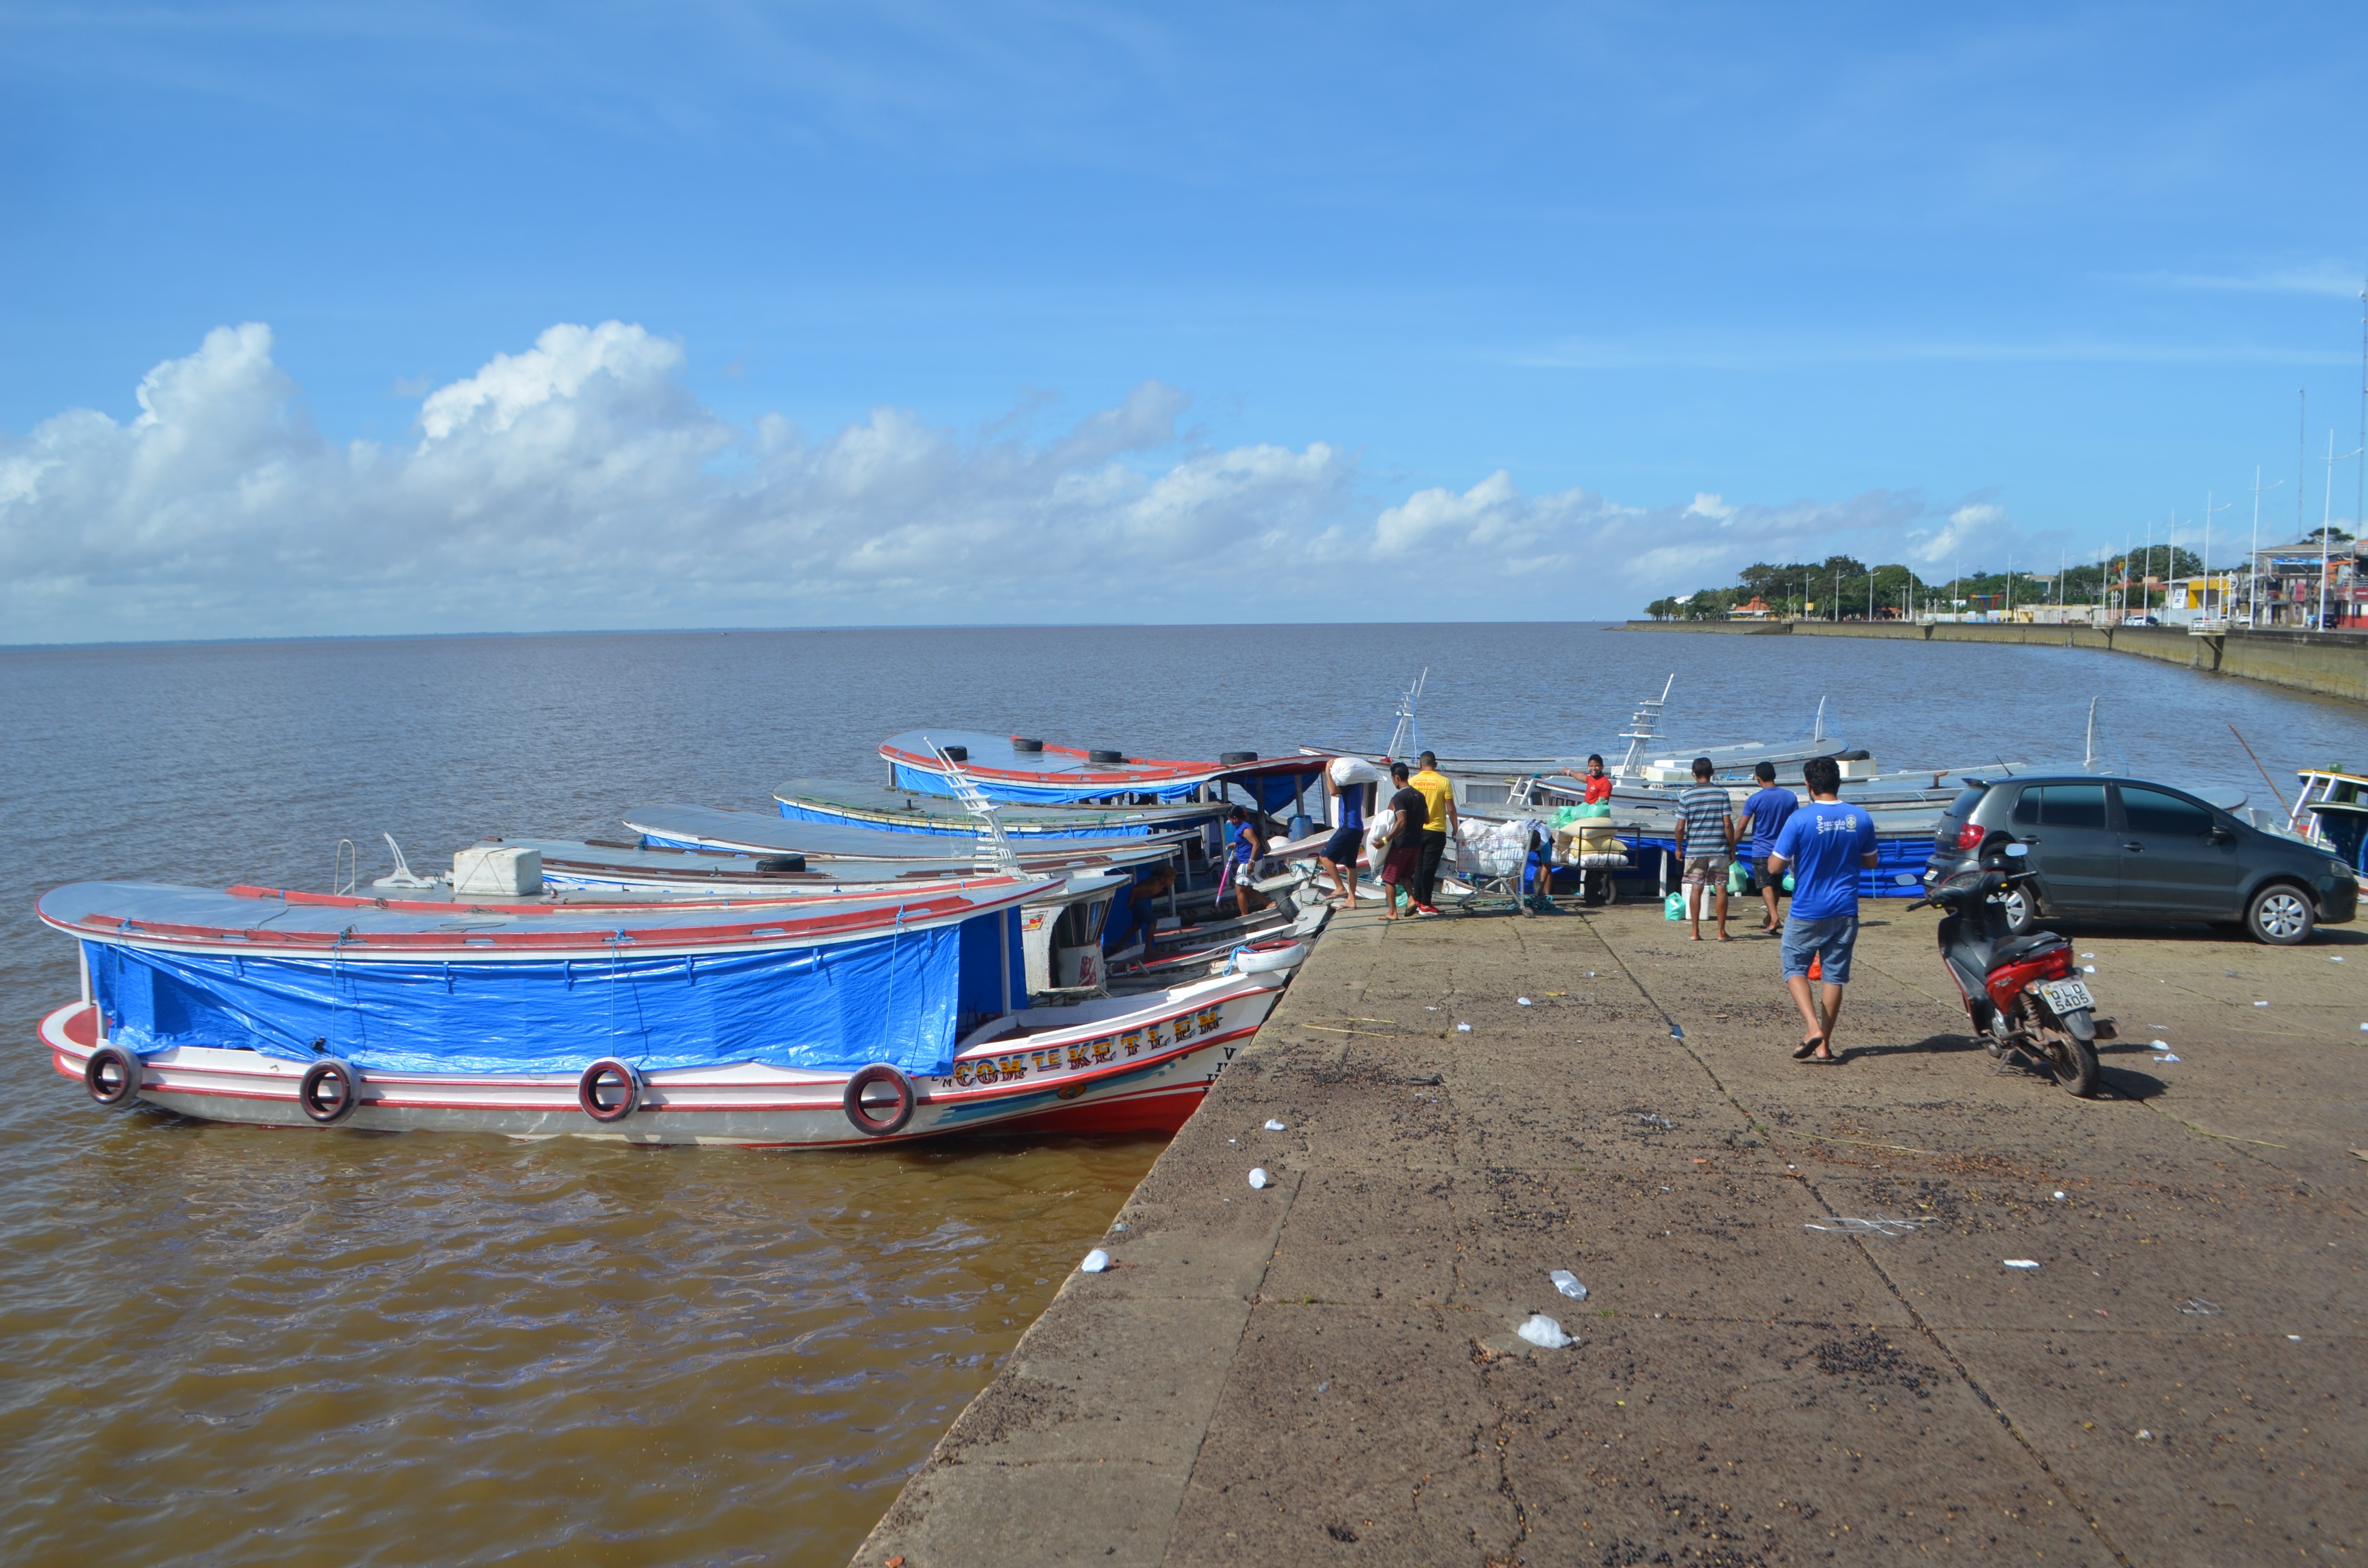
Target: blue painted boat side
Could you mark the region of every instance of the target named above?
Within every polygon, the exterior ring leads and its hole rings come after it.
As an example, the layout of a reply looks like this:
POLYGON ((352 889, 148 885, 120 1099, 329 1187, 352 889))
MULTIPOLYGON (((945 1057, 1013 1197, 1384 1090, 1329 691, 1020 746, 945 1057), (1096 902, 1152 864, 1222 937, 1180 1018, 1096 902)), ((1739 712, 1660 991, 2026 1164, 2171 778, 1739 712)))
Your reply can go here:
MULTIPOLYGON (((827 806, 776 796, 780 816, 789 820, 848 825, 899 834, 917 835, 967 841, 976 836, 974 829, 959 822, 925 819, 890 820, 833 809, 827 806)), ((1171 833, 1186 824, 1099 824, 1066 828, 1059 824, 1006 821, 1007 836, 1033 842, 1150 836, 1155 830, 1171 833)))
MULTIPOLYGON (((1181 803, 1194 799, 1205 779, 1197 778, 1179 781, 1140 780, 1119 784, 1022 783, 981 773, 970 773, 965 775, 991 800, 1039 805, 1067 805, 1106 801, 1116 795, 1145 796, 1163 803, 1181 803)), ((942 775, 900 762, 891 765, 896 788, 939 796, 952 796, 951 786, 942 775)))

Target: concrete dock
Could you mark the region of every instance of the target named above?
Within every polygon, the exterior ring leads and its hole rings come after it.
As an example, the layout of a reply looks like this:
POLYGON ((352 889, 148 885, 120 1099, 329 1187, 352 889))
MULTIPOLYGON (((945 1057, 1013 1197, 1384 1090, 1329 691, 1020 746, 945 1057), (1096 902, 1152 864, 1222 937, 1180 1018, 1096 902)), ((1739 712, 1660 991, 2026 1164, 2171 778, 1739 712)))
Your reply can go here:
POLYGON ((1781 993, 1777 948, 1741 904, 1733 944, 1693 943, 1653 904, 1545 916, 1338 917, 1275 1016, 1151 1171, 1104 1242, 1116 1267, 1072 1276, 857 1553, 865 1568, 1021 1563, 1870 1564, 1952 1557, 2092 1565, 2359 1561, 2368 1547, 2368 1338, 2361 1268, 2368 1117, 2368 931, 2344 926, 2288 950, 2181 929, 2066 927, 2124 1040, 2105 1050, 2106 1093, 2088 1103, 1980 1050, 1934 953, 1932 912, 1870 903, 1832 1067, 1792 1061, 1800 1022, 1781 993), (1578 1344, 1536 1350, 1512 1334, 1532 1312, 1551 1314, 1578 1344), (1554 1269, 1584 1282, 1584 1302, 1557 1292, 1554 1269))
POLYGON ((2121 653, 2195 669, 2361 702, 2368 702, 2368 634, 2357 631, 2313 631, 2283 628, 2237 629, 2200 636, 2181 628, 2045 623, 1838 621, 1770 619, 1733 621, 1629 621, 1611 631, 1839 637, 1942 643, 1983 643, 2083 648, 2121 653))

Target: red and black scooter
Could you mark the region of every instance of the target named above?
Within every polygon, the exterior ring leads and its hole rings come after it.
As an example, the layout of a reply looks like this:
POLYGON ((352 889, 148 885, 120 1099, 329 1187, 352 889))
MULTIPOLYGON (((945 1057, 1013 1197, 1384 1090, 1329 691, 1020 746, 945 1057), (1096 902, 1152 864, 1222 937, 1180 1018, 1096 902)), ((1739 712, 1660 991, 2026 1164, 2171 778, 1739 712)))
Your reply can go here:
POLYGON ((2019 1051, 2049 1071, 2061 1086, 2078 1097, 2092 1096, 2100 1080, 2095 1041, 2115 1038, 2114 1020, 2096 1017, 2094 996, 2076 972, 2071 944, 2050 931, 2011 935, 2002 896, 2009 886, 2032 875, 2014 866, 2027 852, 2021 844, 2011 844, 1984 858, 1980 867, 1953 873, 1931 885, 1911 909, 1932 904, 1945 911, 1937 929, 1941 955, 1984 1042, 1994 1058, 2019 1051))

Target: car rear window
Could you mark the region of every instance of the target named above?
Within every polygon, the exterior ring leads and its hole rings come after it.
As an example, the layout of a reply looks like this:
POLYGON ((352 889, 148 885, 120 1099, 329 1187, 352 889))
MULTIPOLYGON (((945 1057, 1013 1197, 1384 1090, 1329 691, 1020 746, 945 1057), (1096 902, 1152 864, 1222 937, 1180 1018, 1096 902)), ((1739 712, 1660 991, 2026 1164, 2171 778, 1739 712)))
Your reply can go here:
POLYGON ((2099 784, 2063 784, 2024 789, 2019 799, 2012 817, 2016 824, 2103 830, 2107 825, 2104 785, 2099 784))
POLYGON ((1960 821, 1969 821, 1975 809, 1987 793, 1987 785, 1974 785, 1966 788, 1956 797, 1948 809, 1948 814, 1960 821))
POLYGON ((2123 785, 2120 792, 2130 832, 2167 837, 2199 838, 2207 835, 2214 823, 2210 812, 2199 804, 2160 790, 2123 785))

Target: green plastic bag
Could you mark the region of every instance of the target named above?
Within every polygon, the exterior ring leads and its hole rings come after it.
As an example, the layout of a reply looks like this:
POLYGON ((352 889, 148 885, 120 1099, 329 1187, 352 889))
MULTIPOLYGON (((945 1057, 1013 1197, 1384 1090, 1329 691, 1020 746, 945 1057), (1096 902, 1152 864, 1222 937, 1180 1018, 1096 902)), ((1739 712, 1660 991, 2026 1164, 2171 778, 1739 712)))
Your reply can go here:
POLYGON ((1576 818, 1588 819, 1608 818, 1611 814, 1611 806, 1607 801, 1589 803, 1584 803, 1573 809, 1576 818))
POLYGON ((1669 892, 1665 900, 1665 917, 1668 921, 1681 922, 1687 919, 1685 895, 1682 890, 1669 892))
POLYGON ((1729 862, 1728 891, 1734 894, 1744 894, 1750 892, 1750 874, 1744 862, 1738 859, 1729 862))
POLYGON ((1553 828, 1559 829, 1577 819, 1582 808, 1566 806, 1556 809, 1554 812, 1551 824, 1553 828))

